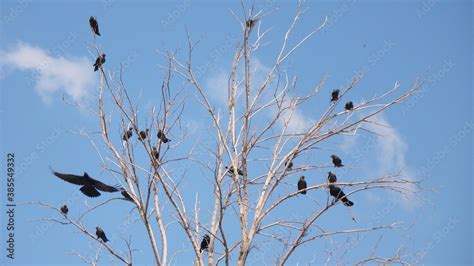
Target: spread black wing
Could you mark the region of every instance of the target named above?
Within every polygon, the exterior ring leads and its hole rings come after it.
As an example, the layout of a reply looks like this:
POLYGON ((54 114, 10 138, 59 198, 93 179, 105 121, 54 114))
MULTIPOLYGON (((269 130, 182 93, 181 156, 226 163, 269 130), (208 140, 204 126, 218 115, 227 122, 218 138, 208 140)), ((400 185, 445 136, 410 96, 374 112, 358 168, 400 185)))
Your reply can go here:
POLYGON ((107 185, 99 181, 92 178, 90 178, 92 183, 94 186, 96 188, 101 191, 106 192, 116 192, 120 190, 116 187, 107 185))
POLYGON ((86 185, 88 184, 87 180, 88 179, 83 176, 62 173, 56 172, 55 171, 51 169, 52 173, 59 178, 67 182, 77 185, 86 185))

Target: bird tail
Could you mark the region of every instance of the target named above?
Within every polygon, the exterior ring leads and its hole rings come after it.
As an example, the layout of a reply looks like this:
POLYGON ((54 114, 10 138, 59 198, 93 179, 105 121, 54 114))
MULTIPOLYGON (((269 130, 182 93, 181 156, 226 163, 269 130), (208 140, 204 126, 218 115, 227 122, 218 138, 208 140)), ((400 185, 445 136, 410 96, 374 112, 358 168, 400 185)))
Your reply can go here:
POLYGON ((98 70, 98 66, 96 65, 94 69, 94 72, 98 70))
POLYGON ((349 207, 354 205, 354 203, 346 198, 347 197, 345 197, 341 199, 344 205, 349 207))
POLYGON ((101 36, 101 35, 97 30, 96 34, 99 36, 101 36))

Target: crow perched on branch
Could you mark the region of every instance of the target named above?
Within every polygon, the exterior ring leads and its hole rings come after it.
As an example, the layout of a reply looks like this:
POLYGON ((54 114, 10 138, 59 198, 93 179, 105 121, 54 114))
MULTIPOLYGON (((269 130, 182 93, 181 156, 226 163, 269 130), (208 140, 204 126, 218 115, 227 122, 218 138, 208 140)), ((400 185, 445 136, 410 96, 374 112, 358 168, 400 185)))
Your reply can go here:
POLYGON ((285 163, 285 166, 289 169, 287 170, 291 170, 293 166, 293 162, 291 160, 287 160, 285 163))
POLYGON ((328 181, 329 183, 333 183, 337 182, 337 176, 333 173, 330 171, 328 173, 328 181))
MULTIPOLYGON (((229 167, 227 166, 224 168, 228 170, 228 173, 232 174, 233 176, 234 172, 234 167, 232 165, 229 167)), ((237 169, 237 171, 238 175, 242 176, 244 175, 242 170, 241 169, 237 169)))
MULTIPOLYGON (((297 184, 298 190, 299 191, 307 188, 307 182, 305 181, 305 177, 303 176, 301 176, 297 184)), ((305 194, 308 192, 305 190, 303 191, 301 191, 300 194, 305 194)))
POLYGON ((172 141, 166 137, 165 133, 161 130, 159 130, 157 134, 158 139, 159 139, 164 143, 168 143, 166 142, 172 141))
POLYGON ((126 141, 132 137, 133 133, 133 128, 131 127, 126 131, 125 132, 122 138, 125 142, 126 141))
POLYGON ((246 21, 246 27, 250 29, 252 29, 255 25, 257 20, 254 20, 250 19, 246 21))
POLYGON ((338 100, 339 96, 339 91, 340 93, 339 89, 336 89, 332 91, 331 96, 331 102, 334 102, 338 100))
POLYGON ((146 129, 139 132, 139 139, 144 140, 147 138, 149 131, 149 129, 146 129))
POLYGON ((63 214, 66 215, 67 215, 67 214, 69 210, 67 206, 68 205, 63 205, 60 209, 63 214))
POLYGON ((353 103, 354 102, 350 101, 346 103, 345 106, 345 110, 349 111, 353 109, 354 108, 353 103))
POLYGON ((151 153, 153 157, 153 158, 158 159, 159 157, 159 153, 156 148, 157 147, 153 147, 151 153))
POLYGON ((209 246, 210 240, 210 236, 206 234, 203 238, 200 245, 200 253, 202 253, 202 251, 207 250, 209 246))
POLYGON ((341 200, 345 206, 352 206, 355 204, 347 198, 341 188, 338 187, 334 185, 329 185, 330 193, 331 197, 332 195, 336 200, 341 200))
POLYGON ((106 54, 103 54, 99 56, 96 60, 93 66, 94 66, 94 72, 98 70, 102 65, 103 64, 105 63, 106 59, 105 60, 106 54))
POLYGON ((330 156, 332 159, 332 161, 335 167, 343 167, 344 165, 343 166, 341 158, 336 155, 332 155, 330 156))
POLYGON ((99 35, 97 36, 101 36, 101 34, 99 32, 99 28, 98 23, 95 17, 91 16, 90 15, 89 22, 90 26, 94 34, 99 35))
POLYGON ((51 168, 52 173, 59 178, 65 181, 73 184, 82 186, 80 189, 81 192, 87 196, 92 197, 96 197, 102 195, 98 190, 105 192, 115 192, 120 191, 116 187, 110 186, 92 178, 85 172, 83 176, 62 173, 56 172, 51 168))
POLYGON ((101 239, 104 243, 108 241, 109 241, 106 236, 104 231, 99 227, 97 225, 96 230, 96 234, 97 238, 101 239))

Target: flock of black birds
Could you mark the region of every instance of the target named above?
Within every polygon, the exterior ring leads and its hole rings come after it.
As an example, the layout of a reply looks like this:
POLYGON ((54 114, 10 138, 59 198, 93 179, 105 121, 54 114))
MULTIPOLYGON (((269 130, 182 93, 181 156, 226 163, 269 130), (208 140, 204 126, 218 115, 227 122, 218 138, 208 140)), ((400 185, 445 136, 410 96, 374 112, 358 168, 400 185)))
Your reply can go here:
MULTIPOLYGON (((328 181, 329 183, 328 187, 330 191, 330 195, 334 197, 336 201, 341 200, 344 205, 347 206, 352 206, 355 204, 347 198, 345 194, 341 188, 332 184, 337 182, 337 176, 329 170, 328 175, 328 181)), ((297 186, 299 193, 305 195, 307 192, 307 183, 305 179, 305 176, 301 176, 299 180, 298 181, 297 186)), ((343 166, 341 158, 336 155, 331 155, 332 161, 334 167, 343 167, 343 166)))
MULTIPOLYGON (((120 191, 123 199, 132 202, 134 201, 126 189, 115 186, 108 185, 91 177, 85 171, 82 176, 57 172, 51 169, 52 173, 57 177, 69 183, 81 186, 80 191, 85 195, 89 197, 97 197, 101 195, 99 191, 112 193, 120 191)), ((340 187, 331 184, 337 182, 337 176, 333 173, 328 171, 328 178, 330 195, 334 197, 336 201, 341 200, 345 206, 352 206, 355 204, 348 199, 340 187)), ((89 19, 89 23, 94 35, 101 36, 97 19, 92 16, 89 19)), ((297 185, 299 193, 303 195, 307 193, 307 183, 304 176, 301 176, 297 185)), ((210 242, 210 235, 204 235, 200 244, 200 252, 207 250, 210 242)), ((106 61, 105 54, 99 55, 94 64, 94 71, 97 71, 106 61)), ((109 241, 103 229, 98 226, 96 228, 96 236, 104 242, 109 241)), ((123 141, 128 141, 133 135, 133 128, 129 127, 124 133, 122 137, 123 141)), ((336 155, 331 155, 332 161, 335 167, 343 167, 342 160, 336 155)), ((166 143, 170 141, 162 130, 158 130, 157 137, 161 142, 166 143)), ((149 136, 149 128, 138 132, 138 138, 143 141, 149 136)), ((339 89, 334 89, 331 94, 331 102, 336 102, 339 98, 339 89)), ((63 215, 67 216, 69 209, 67 205, 63 205, 59 208, 63 215)), ((151 151, 152 158, 159 159, 159 153, 154 146, 151 151)), ((246 25, 250 30, 256 24, 256 20, 247 20, 246 25)), ((236 172, 233 166, 226 166, 227 173, 232 175, 236 172)), ((350 101, 346 103, 345 108, 348 111, 354 108, 353 103, 350 101)), ((289 160, 285 162, 285 167, 291 170, 293 166, 293 162, 289 160)), ((243 177, 244 173, 241 169, 237 169, 237 174, 243 177)))
MULTIPOLYGON (((79 175, 64 173, 62 173, 55 171, 51 168, 52 173, 57 177, 69 183, 76 185, 81 186, 80 191, 85 195, 93 198, 101 195, 100 191, 112 193, 115 192, 120 192, 124 200, 132 202, 134 201, 126 189, 116 186, 110 186, 89 176, 85 171, 83 175, 79 175)), ((101 36, 97 19, 92 16, 89 19, 89 23, 94 35, 101 36)), ((101 54, 96 60, 94 64, 94 71, 97 71, 105 62, 105 54, 101 54)), ((100 227, 96 227, 96 236, 104 242, 108 241, 104 231, 100 227)), ((160 129, 157 134, 158 139, 163 143, 167 143, 171 140, 166 137, 165 133, 160 129)), ((129 127, 125 132, 122 138, 124 141, 128 141, 133 135, 133 128, 129 127)), ((149 136, 149 128, 138 132, 138 138, 143 141, 149 136)), ((63 215, 67 216, 69 209, 67 205, 63 205, 59 208, 63 215)), ((154 146, 151 152, 153 158, 158 159, 160 155, 154 146)), ((204 249, 204 245, 200 246, 204 249)))

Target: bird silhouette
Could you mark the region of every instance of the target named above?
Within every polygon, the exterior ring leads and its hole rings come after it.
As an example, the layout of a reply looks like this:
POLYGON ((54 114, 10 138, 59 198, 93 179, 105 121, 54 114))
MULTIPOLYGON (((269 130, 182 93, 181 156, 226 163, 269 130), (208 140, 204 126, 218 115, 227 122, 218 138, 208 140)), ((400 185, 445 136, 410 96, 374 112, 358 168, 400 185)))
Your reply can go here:
POLYGON ((68 205, 63 205, 60 209, 63 214, 66 215, 67 215, 67 214, 69 210, 67 206, 68 205))
POLYGON ((338 100, 339 96, 339 91, 340 93, 339 89, 336 89, 332 91, 331 96, 331 102, 334 102, 338 100))
POLYGON ((147 138, 149 131, 149 129, 146 129, 139 132, 139 137, 141 140, 145 140, 147 138))
POLYGON ((106 236, 104 231, 99 227, 97 225, 96 230, 96 234, 97 238, 101 239, 104 243, 105 242, 109 241, 106 236))
POLYGON ((128 127, 130 128, 126 131, 125 132, 122 138, 125 142, 126 141, 132 137, 133 133, 133 129, 132 127, 128 127))
POLYGON ((103 64, 105 63, 106 59, 105 60, 106 54, 103 54, 98 57, 97 58, 93 66, 94 66, 94 71, 97 71, 102 65, 103 64))
POLYGON ((122 188, 123 189, 120 189, 121 194, 124 198, 126 200, 133 202, 133 200, 129 193, 128 193, 126 189, 122 188))
MULTIPOLYGON (((301 176, 299 180, 297 185, 298 189, 298 191, 302 190, 307 188, 307 182, 305 181, 305 177, 303 176, 301 176)), ((307 191, 305 190, 303 191, 301 191, 300 194, 306 194, 307 191)))
POLYGON ((250 29, 252 29, 255 25, 257 20, 254 20, 250 19, 246 21, 246 27, 250 29))
POLYGON ((202 251, 207 250, 209 246, 210 240, 210 236, 206 234, 203 238, 200 245, 200 253, 202 253, 202 251))
POLYGON ((94 34, 97 34, 95 35, 101 36, 101 34, 99 32, 99 26, 96 18, 92 16, 90 16, 89 21, 90 26, 94 34))
POLYGON ((288 159, 285 163, 285 166, 289 169, 287 170, 291 170, 293 166, 293 162, 292 161, 288 159))
POLYGON ((350 101, 346 103, 345 106, 345 110, 349 111, 353 109, 354 108, 353 103, 354 102, 350 101))
POLYGON ((159 157, 159 153, 156 148, 157 147, 153 147, 151 153, 153 157, 153 158, 158 159, 159 157))
POLYGON ((332 161, 335 167, 343 167, 344 165, 343 166, 341 158, 336 155, 332 155, 330 156, 332 159, 332 161))
POLYGON ((161 130, 159 130, 157 134, 158 139, 159 139, 164 143, 168 143, 166 142, 172 141, 166 137, 165 133, 161 130))
POLYGON ((328 181, 329 183, 333 183, 337 182, 337 176, 333 173, 330 171, 328 173, 328 181))
POLYGON ((348 199, 342 189, 334 185, 329 185, 330 193, 331 197, 332 195, 336 200, 341 200, 345 206, 353 206, 354 204, 353 202, 348 199))
POLYGON ((101 195, 101 194, 98 190, 105 192, 115 192, 120 191, 116 187, 110 186, 92 178, 85 172, 83 176, 56 172, 51 169, 54 175, 63 180, 70 183, 81 186, 80 191, 84 194, 89 197, 97 197, 101 195))
MULTIPOLYGON (((232 165, 229 167, 226 166, 225 168, 229 171, 227 172, 232 175, 234 174, 234 167, 232 165)), ((241 169, 237 169, 237 171, 238 175, 242 176, 244 175, 242 170, 241 169)))

